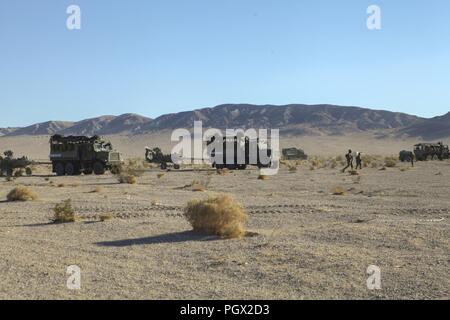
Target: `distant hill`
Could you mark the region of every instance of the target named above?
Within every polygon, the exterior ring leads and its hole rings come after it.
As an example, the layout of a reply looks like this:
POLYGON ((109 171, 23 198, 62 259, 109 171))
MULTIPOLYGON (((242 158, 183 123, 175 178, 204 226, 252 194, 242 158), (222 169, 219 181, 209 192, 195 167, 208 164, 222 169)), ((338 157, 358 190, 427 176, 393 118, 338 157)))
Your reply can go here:
POLYGON ((6 135, 8 136, 27 135, 49 135, 63 130, 70 127, 74 124, 73 122, 61 121, 47 121, 49 122, 40 123, 25 127, 17 129, 6 135))
POLYGON ((408 136, 421 137, 426 140, 434 140, 445 137, 450 137, 450 112, 445 115, 429 119, 423 119, 418 123, 414 125, 409 126, 399 131, 408 136))
POLYGON ((381 130, 402 128, 419 122, 420 118, 412 115, 354 107, 346 107, 330 105, 296 105, 276 106, 270 105, 260 106, 243 104, 239 105, 228 104, 211 108, 165 115, 157 118, 143 127, 143 131, 158 131, 163 129, 186 128, 193 127, 193 120, 202 120, 205 127, 224 128, 279 128, 281 132, 292 134, 335 134, 339 135, 351 132, 360 132, 372 130, 381 130))
POLYGON ((271 105, 227 104, 209 108, 163 115, 155 119, 151 119, 137 114, 125 114, 118 116, 108 115, 76 122, 56 121, 51 121, 21 128, 0 129, 0 135, 8 136, 27 135, 49 135, 57 133, 67 135, 112 135, 116 134, 133 135, 183 128, 192 129, 194 120, 202 120, 204 128, 211 127, 222 129, 229 128, 277 128, 285 135, 342 135, 361 132, 374 132, 378 137, 391 136, 399 136, 422 137, 426 139, 437 139, 450 136, 450 113, 440 117, 428 119, 402 113, 356 107, 350 107, 330 105, 306 105, 296 104, 281 106, 271 105))

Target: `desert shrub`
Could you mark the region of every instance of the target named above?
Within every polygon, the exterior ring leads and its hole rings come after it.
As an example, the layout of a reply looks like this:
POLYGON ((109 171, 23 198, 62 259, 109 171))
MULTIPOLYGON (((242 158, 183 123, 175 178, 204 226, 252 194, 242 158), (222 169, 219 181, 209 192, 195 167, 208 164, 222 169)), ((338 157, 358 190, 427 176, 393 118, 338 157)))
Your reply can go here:
POLYGON ((17 187, 10 191, 7 195, 7 200, 10 201, 32 201, 37 199, 37 195, 33 191, 28 188, 24 186, 17 186, 17 187))
POLYGON ((102 193, 104 190, 102 187, 98 186, 96 188, 91 191, 91 193, 102 193))
POLYGON ((162 179, 160 178, 164 177, 165 174, 163 173, 158 173, 157 176, 158 179, 162 179))
POLYGON ((74 222, 78 219, 77 218, 71 204, 71 199, 67 199, 59 204, 56 204, 54 208, 53 207, 54 217, 53 222, 56 223, 63 223, 74 222))
POLYGON ((296 162, 292 162, 287 164, 288 165, 288 169, 290 173, 294 173, 297 172, 297 164, 296 162))
POLYGON ((350 169, 349 174, 355 176, 359 175, 359 172, 356 170, 351 170, 350 169))
POLYGON ((268 178, 268 176, 263 174, 261 174, 258 176, 258 180, 267 180, 268 178))
POLYGON ((190 186, 193 192, 194 191, 198 192, 205 191, 208 187, 210 183, 211 179, 211 177, 210 176, 206 176, 205 178, 198 180, 193 180, 190 186))
POLYGON ((118 175, 118 179, 119 183, 134 184, 138 183, 137 182, 137 180, 136 176, 122 173, 118 175))
POLYGON ((343 195, 345 194, 345 190, 344 188, 340 186, 337 186, 332 189, 332 194, 335 195, 343 195))
POLYGON ((247 215, 240 204, 229 196, 227 195, 220 195, 220 196, 203 200, 193 200, 188 203, 184 210, 184 215, 195 231, 196 231, 228 238, 237 238, 242 237, 245 233, 244 224, 247 219, 247 215))
POLYGON ((133 184, 137 183, 137 177, 142 176, 145 170, 144 162, 139 159, 129 159, 128 161, 120 165, 114 173, 120 183, 124 183, 133 184))
POLYGON ((101 214, 99 217, 100 221, 102 222, 107 221, 113 219, 113 215, 109 213, 104 213, 106 214, 101 214))
POLYGON ((384 159, 384 163, 385 167, 391 168, 396 166, 397 164, 397 159, 394 157, 387 157, 384 159))
POLYGON ((223 176, 228 174, 229 170, 226 168, 222 168, 224 169, 218 169, 216 170, 218 175, 222 175, 223 176))

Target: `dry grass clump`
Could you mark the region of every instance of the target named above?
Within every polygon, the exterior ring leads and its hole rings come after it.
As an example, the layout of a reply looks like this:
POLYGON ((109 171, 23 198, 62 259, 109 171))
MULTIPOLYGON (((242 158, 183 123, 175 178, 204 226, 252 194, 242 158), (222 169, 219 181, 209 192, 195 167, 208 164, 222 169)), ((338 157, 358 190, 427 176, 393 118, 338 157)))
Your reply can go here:
POLYGON ((219 195, 219 196, 205 200, 193 200, 188 203, 184 210, 184 215, 195 231, 202 232, 226 238, 239 238, 245 235, 244 223, 247 221, 247 215, 240 204, 229 196, 227 195, 219 195))
POLYGON ((268 176, 266 175, 261 174, 258 176, 258 180, 267 180, 268 178, 268 176))
POLYGON ((93 190, 92 189, 91 193, 102 193, 104 190, 102 187, 98 186, 93 190))
POLYGON ((77 221, 77 218, 71 204, 71 199, 68 199, 58 204, 53 208, 54 214, 53 224, 54 223, 66 223, 73 222, 77 221))
POLYGON ((340 186, 337 186, 332 189, 332 194, 335 195, 343 195, 345 194, 345 190, 344 188, 340 186))
POLYGON ((64 183, 61 183, 57 185, 58 188, 62 188, 66 186, 64 183))
POLYGON ((33 191, 28 188, 24 186, 17 186, 17 187, 10 191, 7 195, 7 200, 12 202, 15 201, 32 201, 37 199, 37 195, 33 191))
POLYGON ((102 222, 107 221, 113 219, 113 215, 109 213, 104 213, 106 214, 101 214, 99 217, 100 221, 102 222))
POLYGON ((385 157, 384 162, 384 166, 390 168, 395 167, 397 165, 397 161, 398 161, 396 157, 385 157))
POLYGON ((226 168, 222 168, 224 169, 218 169, 216 170, 218 175, 219 175, 223 176, 228 174, 229 172, 230 171, 226 168))
POLYGON ((130 159, 125 163, 121 164, 117 169, 114 174, 115 174, 120 184, 121 183, 133 184, 137 183, 137 177, 142 176, 145 170, 144 162, 139 159, 130 159))
POLYGON ((350 169, 349 174, 355 176, 359 175, 359 172, 356 170, 351 170, 350 169))
POLYGON ((120 174, 119 173, 118 178, 119 183, 134 184, 138 183, 137 182, 137 177, 133 175, 124 174, 120 174))
POLYGON ((158 173, 157 176, 158 179, 162 179, 160 178, 164 177, 165 174, 163 173, 158 173))
POLYGON ((201 192, 205 191, 208 187, 210 183, 211 177, 209 176, 204 177, 206 178, 199 180, 193 180, 190 186, 192 191, 197 192, 201 192))
POLYGON ((288 170, 290 173, 294 173, 297 172, 297 164, 298 166, 297 162, 289 162, 288 164, 287 162, 288 170))

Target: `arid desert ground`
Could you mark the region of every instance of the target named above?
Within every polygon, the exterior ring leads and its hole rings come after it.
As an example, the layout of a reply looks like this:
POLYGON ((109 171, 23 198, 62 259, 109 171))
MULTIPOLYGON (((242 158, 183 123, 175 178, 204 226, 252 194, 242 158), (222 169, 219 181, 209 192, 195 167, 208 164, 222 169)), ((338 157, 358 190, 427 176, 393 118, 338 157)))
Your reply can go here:
POLYGON ((52 176, 48 166, 39 165, 31 177, 20 177, 11 181, 0 178, 0 299, 319 299, 448 299, 450 295, 450 169, 450 161, 421 162, 411 169, 410 164, 400 163, 382 170, 384 164, 366 166, 357 176, 340 172, 341 163, 330 165, 324 156, 322 165, 311 161, 283 165, 278 175, 260 181, 257 169, 219 174, 212 170, 187 170, 163 172, 155 168, 147 168, 134 185, 120 184, 114 175, 66 177, 52 176), (183 208, 188 201, 223 193, 229 194, 243 205, 249 217, 246 227, 251 236, 238 239, 222 239, 195 233, 183 216, 183 208), (69 197, 80 221, 66 224, 51 224, 54 206, 69 197), (35 201, 19 202, 6 202, 6 194, 17 185, 25 185, 39 196, 35 201), (75 264, 81 268, 81 290, 68 290, 66 268, 75 264), (368 290, 366 283, 370 264, 381 268, 381 290, 368 290), (190 186, 195 179, 205 185, 205 191, 193 191, 190 186), (102 222, 99 217, 106 214, 112 218, 102 222), (341 189, 342 195, 334 195, 336 189, 341 189))

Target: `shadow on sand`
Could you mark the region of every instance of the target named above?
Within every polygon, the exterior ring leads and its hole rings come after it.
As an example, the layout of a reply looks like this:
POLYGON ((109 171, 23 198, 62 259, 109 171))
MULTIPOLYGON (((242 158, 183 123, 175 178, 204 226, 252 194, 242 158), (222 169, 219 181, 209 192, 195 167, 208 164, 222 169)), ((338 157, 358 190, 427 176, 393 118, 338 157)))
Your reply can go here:
POLYGON ((119 240, 113 241, 109 241, 94 243, 100 246, 113 247, 123 247, 137 245, 162 244, 163 243, 177 243, 193 241, 212 241, 221 240, 222 238, 215 236, 211 236, 199 233, 192 231, 184 231, 182 232, 178 232, 148 237, 140 238, 119 240))

